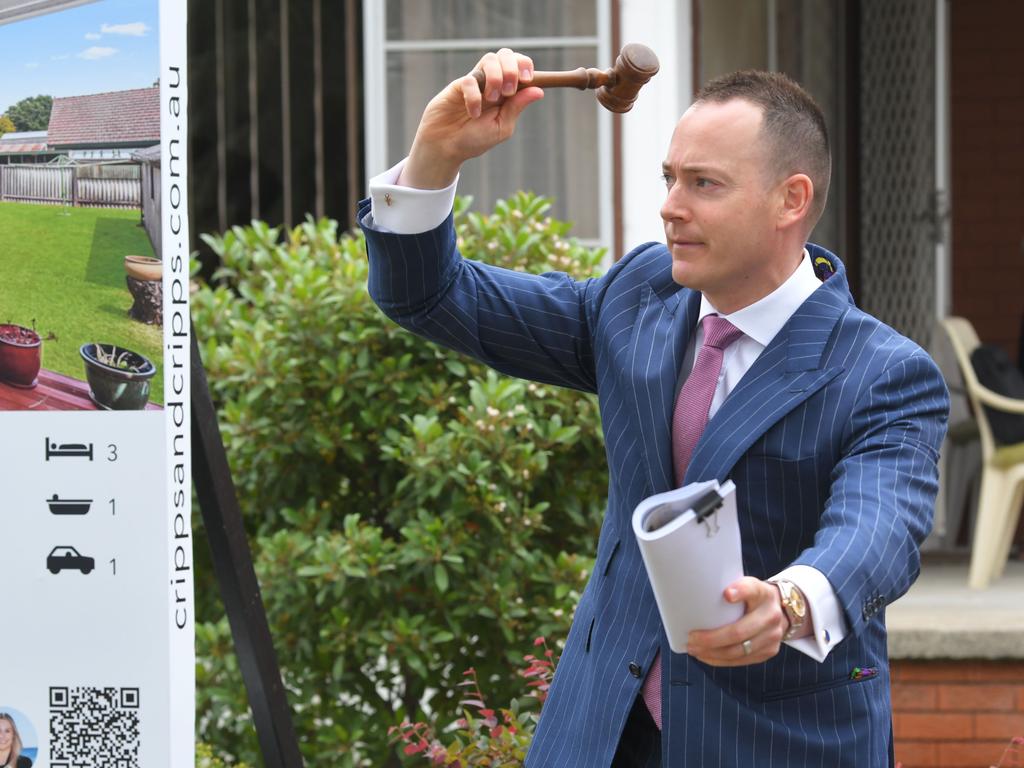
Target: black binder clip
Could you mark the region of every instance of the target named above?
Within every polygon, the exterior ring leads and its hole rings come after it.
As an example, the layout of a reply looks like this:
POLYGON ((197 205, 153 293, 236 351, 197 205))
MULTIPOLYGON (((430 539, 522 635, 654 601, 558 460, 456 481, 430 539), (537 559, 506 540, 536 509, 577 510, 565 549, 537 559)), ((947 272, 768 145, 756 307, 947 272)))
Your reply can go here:
POLYGON ((711 490, 702 496, 693 504, 692 508, 695 514, 697 522, 704 524, 706 531, 706 536, 709 538, 717 534, 720 528, 717 518, 717 511, 723 504, 723 498, 716 490, 711 490))

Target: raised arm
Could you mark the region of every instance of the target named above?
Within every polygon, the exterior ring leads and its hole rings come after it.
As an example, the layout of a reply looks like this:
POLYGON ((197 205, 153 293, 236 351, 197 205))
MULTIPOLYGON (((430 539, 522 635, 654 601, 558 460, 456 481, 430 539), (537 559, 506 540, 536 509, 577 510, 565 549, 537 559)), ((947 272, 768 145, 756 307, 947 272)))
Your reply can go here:
POLYGON ((504 48, 495 53, 488 53, 481 58, 476 68, 484 72, 485 84, 483 91, 472 75, 468 74, 452 82, 429 102, 423 114, 406 164, 399 180, 400 184, 421 189, 439 189, 449 186, 455 179, 464 161, 483 154, 512 135, 519 116, 529 104, 544 97, 541 88, 529 87, 517 91, 521 80, 527 82, 533 78, 533 62, 529 57, 504 48))

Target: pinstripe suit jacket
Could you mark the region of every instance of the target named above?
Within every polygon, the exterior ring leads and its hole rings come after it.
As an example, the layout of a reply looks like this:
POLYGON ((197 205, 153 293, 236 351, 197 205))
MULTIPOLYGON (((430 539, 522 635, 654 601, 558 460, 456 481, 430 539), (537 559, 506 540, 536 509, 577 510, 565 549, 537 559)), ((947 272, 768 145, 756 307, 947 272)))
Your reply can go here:
MULTIPOLYGON (((788 646, 768 662, 735 668, 715 668, 669 650, 631 526, 630 515, 642 497, 672 488, 670 421, 677 378, 698 311, 700 294, 672 282, 670 254, 661 244, 646 244, 627 254, 602 277, 578 283, 564 274, 526 275, 460 258, 450 217, 439 229, 419 235, 385 235, 364 224, 370 263, 369 291, 386 315, 417 334, 464 352, 508 374, 598 393, 611 481, 594 571, 579 604, 527 761, 530 768, 594 768, 610 765, 625 721, 658 647, 663 654, 663 765, 668 766, 885 766, 893 763, 884 605, 906 592, 919 571, 919 544, 930 530, 937 479, 936 461, 949 405, 945 386, 936 366, 919 347, 853 306, 841 262, 826 250, 808 245, 812 259, 827 258, 835 272, 797 311, 747 372, 706 427, 688 467, 686 481, 732 478, 737 485, 744 571, 763 579, 796 562, 814 566, 829 579, 844 610, 850 633, 821 664, 788 646), (850 678, 854 667, 876 667, 874 677, 850 678)), ((370 211, 364 200, 358 220, 370 211)))

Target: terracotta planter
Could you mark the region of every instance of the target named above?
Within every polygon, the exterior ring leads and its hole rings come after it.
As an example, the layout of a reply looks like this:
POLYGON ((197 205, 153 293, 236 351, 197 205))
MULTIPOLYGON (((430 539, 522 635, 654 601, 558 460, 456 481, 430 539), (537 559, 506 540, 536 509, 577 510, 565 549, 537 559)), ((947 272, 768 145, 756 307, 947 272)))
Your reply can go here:
POLYGON ((146 357, 130 350, 110 344, 87 343, 79 349, 85 364, 86 378, 90 387, 90 396, 97 405, 106 410, 144 410, 149 398, 150 381, 157 371, 156 366, 146 357))
POLYGON ((124 263, 127 274, 137 280, 144 281, 157 281, 162 279, 162 261, 149 257, 134 255, 126 255, 124 259, 124 263))
POLYGON ((38 333, 22 326, 10 324, 0 324, 0 380, 15 387, 32 388, 37 385, 37 376, 41 366, 42 340, 38 333))

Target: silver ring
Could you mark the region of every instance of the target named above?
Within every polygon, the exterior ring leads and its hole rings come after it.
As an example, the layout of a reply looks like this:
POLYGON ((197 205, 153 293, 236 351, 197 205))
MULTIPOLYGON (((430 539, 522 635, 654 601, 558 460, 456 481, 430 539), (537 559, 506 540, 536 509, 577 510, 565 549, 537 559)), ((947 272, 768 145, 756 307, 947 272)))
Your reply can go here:
POLYGON ((742 645, 743 651, 745 656, 749 656, 752 652, 752 643, 750 639, 742 641, 742 645))

